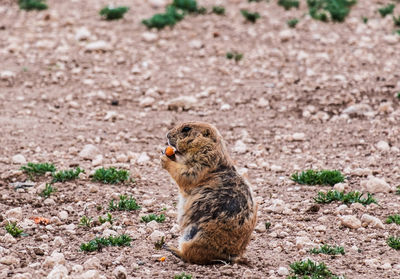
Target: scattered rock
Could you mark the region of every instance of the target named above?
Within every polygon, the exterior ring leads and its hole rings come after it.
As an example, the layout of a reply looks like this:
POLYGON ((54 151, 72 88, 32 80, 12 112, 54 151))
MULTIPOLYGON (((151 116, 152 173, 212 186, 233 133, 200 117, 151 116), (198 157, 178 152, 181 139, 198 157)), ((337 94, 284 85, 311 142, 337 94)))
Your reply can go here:
POLYGON ((165 234, 163 232, 156 230, 154 230, 150 235, 150 240, 154 243, 160 240, 161 240, 162 237, 165 237, 165 234))
POLYGON ((81 27, 77 29, 75 34, 75 38, 77 41, 88 40, 91 35, 90 31, 85 27, 81 27))
POLYGON ((361 187, 365 190, 371 193, 377 193, 381 192, 383 193, 387 193, 391 191, 391 187, 386 183, 384 179, 379 178, 371 176, 370 176, 368 180, 361 181, 361 187))
POLYGON ((347 189, 347 184, 345 183, 336 183, 333 187, 333 189, 338 191, 341 192, 345 191, 346 187, 347 189))
POLYGON ((265 223, 260 223, 255 227, 255 231, 258 232, 260 232, 261 233, 266 231, 266 228, 265 223))
POLYGON ((307 248, 306 249, 313 247, 315 244, 311 241, 309 237, 305 236, 297 236, 295 242, 295 246, 299 249, 307 248))
POLYGON ((141 165, 142 164, 143 164, 147 163, 150 159, 150 158, 147 154, 146 152, 142 152, 139 156, 137 160, 136 159, 136 163, 141 165))
POLYGON ((64 211, 60 211, 58 215, 58 217, 59 217, 61 221, 65 221, 67 220, 69 215, 68 216, 68 212, 63 210, 64 211))
POLYGON ((4 71, 0 72, 0 79, 3 80, 8 81, 10 84, 13 83, 14 79, 15 79, 16 75, 14 72, 6 70, 7 71, 4 71))
POLYGON ((85 272, 76 276, 77 279, 100 279, 100 275, 98 271, 99 270, 89 270, 85 272))
POLYGON ((367 214, 363 214, 361 218, 361 222, 366 225, 375 228, 379 228, 383 229, 385 228, 384 225, 380 219, 376 217, 367 214))
POLYGON ((243 154, 247 152, 247 145, 241 140, 237 140, 239 141, 236 141, 234 148, 233 146, 233 151, 239 154, 243 154))
POLYGON ((95 159, 97 155, 99 155, 100 152, 98 148, 95 146, 91 144, 88 144, 84 146, 84 147, 78 155, 84 159, 92 160, 95 159))
POLYGON ((165 7, 168 3, 166 0, 149 0, 149 5, 150 3, 151 7, 156 8, 161 8, 165 7))
POLYGON ((346 227, 352 228, 353 229, 357 229, 361 227, 361 222, 356 216, 350 215, 345 215, 347 216, 343 216, 340 218, 341 224, 342 225, 346 227))
POLYGON ((279 33, 279 37, 281 41, 282 42, 286 42, 293 38, 294 36, 294 34, 292 30, 287 29, 285 30, 284 30, 279 33))
POLYGON ((18 207, 11 209, 5 212, 5 218, 12 222, 17 222, 22 220, 23 216, 22 212, 22 208, 21 207, 18 207))
POLYGON ((83 266, 85 270, 97 269, 101 269, 101 265, 100 260, 96 257, 91 257, 83 263, 83 266))
POLYGON ((376 145, 377 149, 381 151, 384 151, 385 152, 390 150, 390 147, 388 143, 384 141, 379 141, 376 145))
POLYGON ((63 279, 68 277, 68 272, 67 268, 63 265, 56 265, 51 271, 48 275, 47 278, 50 279, 63 279))
POLYGON ((367 116, 371 114, 372 110, 372 108, 367 104, 356 104, 348 107, 341 113, 346 114, 352 117, 361 116, 367 116))
POLYGON ((64 253, 60 253, 56 251, 52 251, 54 252, 50 256, 46 257, 46 258, 43 264, 43 267, 47 267, 51 268, 58 264, 60 265, 64 265, 65 263, 64 253))
POLYGON ((201 49, 204 45, 202 41, 198 40, 194 39, 196 40, 192 40, 189 42, 189 46, 194 49, 201 49))
POLYGON ((0 258, 0 264, 9 265, 18 266, 20 262, 21 261, 17 258, 13 256, 9 255, 7 256, 3 256, 5 257, 0 258))
POLYGON ((15 164, 26 164, 27 162, 25 158, 22 154, 16 154, 18 155, 14 155, 12 158, 12 162, 15 164))
POLYGON ((181 110, 189 110, 198 105, 198 99, 192 96, 181 96, 170 100, 167 104, 168 110, 178 111, 181 110))
POLYGON ((278 268, 277 273, 282 276, 286 276, 289 275, 289 272, 287 268, 286 267, 282 267, 282 266, 278 268))
POLYGON ((151 97, 146 97, 142 98, 139 102, 139 106, 144 107, 150 107, 155 104, 155 98, 151 97))
POLYGON ((294 133, 292 136, 293 140, 296 141, 304 141, 306 139, 306 135, 303 133, 294 133))
POLYGON ((113 275, 114 275, 116 279, 126 279, 127 277, 127 271, 124 266, 119 265, 121 266, 117 266, 113 271, 113 275))
POLYGON ((272 205, 266 208, 267 213, 268 212, 281 213, 284 211, 285 207, 285 202, 283 200, 279 199, 273 199, 275 200, 271 200, 272 205))
POLYGON ((158 35, 157 33, 149 32, 144 32, 142 35, 142 39, 146 42, 150 43, 154 42, 158 40, 158 35))
POLYGON ((92 42, 86 45, 85 49, 88 51, 108 51, 112 49, 111 45, 108 43, 104 41, 94 41, 96 42, 92 42))

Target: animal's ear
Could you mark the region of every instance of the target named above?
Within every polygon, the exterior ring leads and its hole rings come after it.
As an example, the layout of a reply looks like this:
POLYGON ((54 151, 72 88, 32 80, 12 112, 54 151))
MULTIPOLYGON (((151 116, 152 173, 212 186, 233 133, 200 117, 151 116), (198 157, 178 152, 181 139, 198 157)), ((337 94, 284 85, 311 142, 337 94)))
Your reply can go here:
POLYGON ((205 129, 202 133, 203 136, 209 138, 211 138, 215 143, 216 141, 216 139, 215 134, 214 136, 210 129, 205 129))

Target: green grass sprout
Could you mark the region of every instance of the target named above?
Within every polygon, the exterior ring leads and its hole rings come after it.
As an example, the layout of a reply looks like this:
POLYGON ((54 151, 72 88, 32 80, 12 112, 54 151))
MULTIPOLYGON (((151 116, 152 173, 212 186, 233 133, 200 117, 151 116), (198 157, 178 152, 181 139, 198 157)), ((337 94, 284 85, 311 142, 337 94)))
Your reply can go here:
POLYGON ((400 215, 396 214, 394 215, 389 215, 385 221, 385 223, 390 224, 394 223, 398 225, 400 225, 400 215))
POLYGON ((79 167, 75 168, 77 169, 64 170, 57 172, 55 172, 52 174, 53 178, 52 183, 70 181, 68 180, 73 180, 79 177, 80 173, 84 173, 85 171, 79 167))
POLYGON ((287 279, 335 279, 342 278, 333 274, 324 263, 320 263, 314 262, 309 259, 308 260, 300 261, 290 264, 291 272, 290 270, 291 275, 288 276, 287 279))
POLYGON ((184 272, 183 272, 180 274, 174 275, 174 279, 192 279, 192 275, 191 274, 187 274, 184 272))
POLYGON ((390 236, 387 240, 387 245, 396 250, 399 250, 400 248, 400 237, 398 237, 390 236))
POLYGON ((246 20, 251 22, 254 23, 256 22, 259 17, 260 19, 260 17, 259 13, 255 12, 254 13, 247 11, 249 10, 243 9, 239 11, 241 11, 241 13, 246 20))
POLYGON ((83 227, 87 227, 89 228, 91 227, 93 223, 93 219, 84 215, 85 216, 82 216, 80 220, 79 225, 83 227))
POLYGON ((128 211, 137 210, 141 208, 136 202, 136 200, 131 197, 129 198, 125 195, 120 195, 119 197, 120 199, 118 203, 116 204, 114 204, 114 199, 111 200, 109 204, 109 210, 112 211, 117 211, 115 210, 122 211, 128 211))
POLYGON ((158 217, 156 214, 148 214, 150 215, 142 216, 141 220, 146 223, 150 222, 154 220, 158 223, 160 223, 164 222, 166 218, 164 214, 160 214, 158 217))
POLYGON ((40 194, 40 196, 44 197, 45 198, 49 198, 52 193, 58 190, 50 184, 48 183, 46 183, 45 188, 40 194))
POLYGON ((101 168, 96 170, 93 176, 93 181, 100 182, 108 184, 115 184, 123 182, 128 181, 129 177, 129 172, 126 170, 118 170, 112 167, 107 169, 101 168))
POLYGON ((351 7, 358 1, 354 0, 306 0, 309 8, 309 12, 312 18, 325 22, 329 20, 329 17, 333 21, 339 22, 343 22, 349 13, 351 7))
POLYGON ((318 248, 319 249, 315 248, 311 249, 309 252, 313 254, 320 254, 335 255, 342 254, 340 255, 345 255, 345 252, 343 247, 341 246, 330 246, 325 244, 318 248))
POLYGON ((391 14, 393 13, 395 6, 395 4, 389 4, 386 6, 382 7, 378 9, 378 11, 382 17, 386 17, 386 15, 391 14))
POLYGON ((287 21, 287 25, 291 28, 295 28, 299 21, 297 18, 292 18, 294 19, 291 19, 287 21))
POLYGON ((115 20, 123 18, 124 14, 129 10, 129 7, 123 6, 114 7, 110 5, 101 9, 99 13, 101 16, 107 20, 115 20))
POLYGON ((108 222, 112 225, 115 220, 115 218, 113 218, 111 213, 107 212, 107 213, 106 217, 99 216, 98 219, 98 221, 102 224, 106 223, 104 222, 108 222))
POLYGON ((213 6, 212 8, 212 12, 218 15, 224 15, 225 13, 225 8, 222 6, 213 6))
POLYGON ((243 58, 243 54, 242 53, 234 52, 236 51, 231 51, 226 53, 226 58, 230 60, 232 59, 236 61, 234 62, 238 62, 243 58))
POLYGON ((340 192, 336 190, 331 190, 326 193, 322 192, 318 192, 317 196, 313 198, 315 202, 323 204, 330 203, 334 201, 340 201, 346 205, 354 203, 359 203, 365 205, 363 206, 373 203, 377 204, 377 202, 373 196, 372 194, 368 193, 366 198, 362 198, 363 194, 357 191, 353 191, 346 194, 344 193, 346 192, 340 192))
POLYGON ((299 1, 297 0, 279 0, 278 3, 278 5, 282 6, 286 10, 290 10, 292 8, 299 8, 299 1))
POLYGON ((80 245, 80 249, 85 252, 100 251, 105 247, 110 246, 130 246, 131 239, 128 235, 122 234, 124 235, 116 236, 110 236, 107 238, 96 238, 92 240, 87 243, 83 243, 80 245))
POLYGON ((21 10, 25 10, 29 11, 34 10, 44 10, 48 8, 48 6, 45 2, 47 1, 43 0, 18 0, 18 3, 21 10))
POLYGON ((29 162, 26 166, 22 166, 20 169, 24 172, 30 175, 34 175, 39 176, 43 175, 48 172, 54 172, 56 171, 56 167, 51 163, 36 163, 29 162))
POLYGON ((299 174, 298 173, 292 174, 291 179, 292 180, 300 184, 313 185, 328 185, 332 186, 338 183, 343 182, 344 182, 344 177, 339 170, 323 170, 319 171, 311 170, 307 170, 305 171, 304 171, 299 174))
POLYGON ((21 236, 22 232, 23 234, 23 229, 19 227, 18 226, 16 222, 7 222, 9 223, 5 226, 5 230, 15 238, 21 236))

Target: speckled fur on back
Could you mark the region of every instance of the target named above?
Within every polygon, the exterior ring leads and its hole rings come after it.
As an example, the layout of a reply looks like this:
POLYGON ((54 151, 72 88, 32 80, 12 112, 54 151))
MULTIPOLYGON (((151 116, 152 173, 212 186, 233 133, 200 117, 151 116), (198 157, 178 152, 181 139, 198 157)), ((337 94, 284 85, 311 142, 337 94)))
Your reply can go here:
POLYGON ((193 263, 204 264, 214 263, 219 261, 232 262, 238 261, 242 256, 249 241, 256 222, 257 207, 253 199, 251 190, 248 184, 237 172, 227 152, 223 139, 215 127, 209 124, 200 122, 188 122, 177 126, 167 133, 168 143, 176 148, 175 156, 170 158, 165 155, 161 157, 162 167, 167 170, 179 186, 180 196, 178 220, 183 232, 179 248, 168 246, 168 250, 185 261, 193 263))

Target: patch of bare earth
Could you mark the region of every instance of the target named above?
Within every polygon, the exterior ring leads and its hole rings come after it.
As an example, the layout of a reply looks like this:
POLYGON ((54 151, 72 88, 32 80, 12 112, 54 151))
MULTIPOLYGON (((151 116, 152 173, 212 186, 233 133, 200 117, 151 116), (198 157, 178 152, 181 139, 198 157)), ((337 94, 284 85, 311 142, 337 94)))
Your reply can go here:
MULTIPOLYGON (((393 33, 392 17, 381 18, 376 11, 383 1, 361 2, 354 6, 345 23, 322 23, 311 19, 302 0, 300 9, 286 11, 275 2, 219 1, 226 9, 226 16, 208 15, 188 16, 172 29, 149 31, 139 22, 164 8, 152 8, 149 2, 120 0, 117 4, 131 6, 123 20, 108 22, 100 19, 98 12, 108 1, 59 1, 51 0, 47 12, 24 12, 12 1, 0 2, 0 11, 0 278, 170 278, 184 271, 198 278, 285 278, 292 262, 307 258, 326 263, 333 273, 352 278, 396 278, 400 276, 399 252, 389 247, 385 240, 391 235, 399 235, 399 226, 392 224, 375 225, 364 222, 352 229, 342 224, 343 216, 350 215, 360 220, 366 214, 379 218, 383 223, 388 215, 400 213, 400 197, 394 193, 400 182, 400 106, 396 95, 400 88, 400 37, 393 33), (160 150, 165 144, 165 134, 176 122, 198 120, 214 123, 223 135, 240 171, 252 185, 259 207, 258 225, 246 254, 252 266, 234 265, 197 266, 185 263, 166 252, 154 249, 154 235, 164 234, 167 242, 177 243, 179 232, 176 219, 177 187, 159 165, 160 150), (318 191, 330 189, 325 186, 301 186, 288 179, 293 172, 309 169, 338 169, 346 175, 345 190, 365 191, 371 176, 383 179, 389 186, 375 195, 379 205, 339 207, 338 203, 322 205, 317 212, 308 212, 318 191), (25 162, 53 162, 59 170, 78 165, 87 171, 77 180, 53 185, 58 189, 47 200, 38 195, 51 177, 38 178, 34 187, 15 190, 11 183, 29 179, 19 168, 25 162), (139 211, 112 213, 116 223, 87 228, 78 225, 83 215, 96 219, 106 214, 109 201, 120 194, 132 195, 142 207, 139 211), (99 166, 115 166, 129 170, 136 183, 111 185, 92 182, 89 176, 99 166), (98 252, 86 253, 79 250, 80 244, 96 237, 115 233, 131 235, 131 247, 107 247, 98 252), (322 244, 342 245, 347 253, 343 256, 311 255, 307 251, 322 244), (15 239, 5 231, 4 225, 14 217, 27 235, 15 239), (260 12, 261 18, 254 24, 246 23, 240 13, 241 7, 260 12), (166 222, 145 224, 139 218, 150 213, 166 213, 166 222), (87 143, 97 147, 90 161, 78 155, 87 143), (244 59, 237 63, 225 58, 226 51, 244 53, 244 59), (35 216, 50 218, 48 226, 35 224, 30 218, 35 216), (294 17, 301 19, 295 29, 289 29, 285 21, 294 17), (370 18, 367 24, 362 23, 361 16, 370 18), (265 230, 264 222, 271 222, 271 227, 265 230)), ((201 5, 211 8, 214 1, 200 1, 201 5)))

